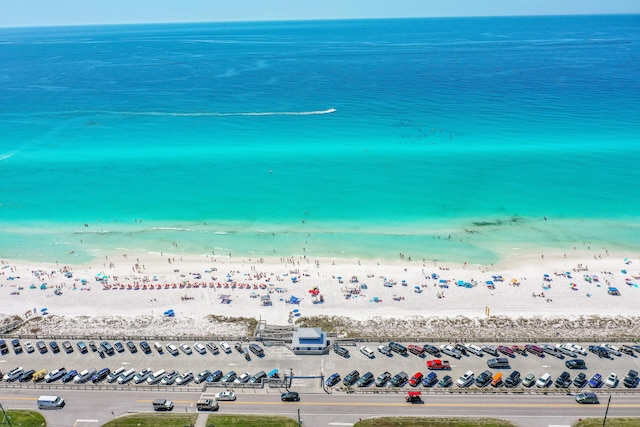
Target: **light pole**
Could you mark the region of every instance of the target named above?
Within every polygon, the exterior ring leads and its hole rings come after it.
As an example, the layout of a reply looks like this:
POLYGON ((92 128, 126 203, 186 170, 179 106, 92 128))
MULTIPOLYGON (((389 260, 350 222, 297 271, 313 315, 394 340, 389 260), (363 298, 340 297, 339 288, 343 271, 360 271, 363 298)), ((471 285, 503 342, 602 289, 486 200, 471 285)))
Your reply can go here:
POLYGON ((606 421, 607 416, 610 404, 611 399, 611 395, 609 395, 608 401, 604 417, 603 422, 603 427, 605 427, 606 421))

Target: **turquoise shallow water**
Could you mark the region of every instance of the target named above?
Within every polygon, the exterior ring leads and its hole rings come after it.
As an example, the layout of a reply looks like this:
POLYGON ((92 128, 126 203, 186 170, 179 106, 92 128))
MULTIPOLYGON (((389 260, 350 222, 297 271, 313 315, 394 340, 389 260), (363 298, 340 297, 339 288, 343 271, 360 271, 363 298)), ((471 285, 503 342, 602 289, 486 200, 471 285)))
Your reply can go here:
POLYGON ((640 158, 640 16, 627 16, 443 19, 0 29, 0 256, 78 262, 118 248, 175 251, 194 253, 333 256, 391 258, 402 252, 412 257, 488 263, 518 248, 557 247, 591 244, 637 251, 640 240, 638 183, 640 158))

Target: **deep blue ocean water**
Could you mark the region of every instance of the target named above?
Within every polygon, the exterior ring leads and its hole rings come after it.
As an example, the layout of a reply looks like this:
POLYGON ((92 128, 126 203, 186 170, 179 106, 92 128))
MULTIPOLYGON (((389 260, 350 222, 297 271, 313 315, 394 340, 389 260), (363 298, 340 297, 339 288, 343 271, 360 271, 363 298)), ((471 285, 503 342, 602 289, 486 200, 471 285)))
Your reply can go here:
POLYGON ((640 15, 185 24, 0 29, 0 257, 81 262, 117 248, 190 253, 333 256, 391 258, 401 253, 418 258, 488 263, 519 250, 595 245, 638 251, 640 239, 640 15))

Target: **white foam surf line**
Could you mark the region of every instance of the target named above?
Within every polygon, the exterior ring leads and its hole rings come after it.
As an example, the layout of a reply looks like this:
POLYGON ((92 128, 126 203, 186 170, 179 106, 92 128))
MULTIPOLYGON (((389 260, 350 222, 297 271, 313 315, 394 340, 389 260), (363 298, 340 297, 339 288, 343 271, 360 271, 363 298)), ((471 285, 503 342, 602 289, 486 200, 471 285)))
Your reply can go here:
POLYGON ((296 116, 321 115, 335 113, 337 109, 331 108, 326 110, 293 112, 230 112, 226 113, 220 112, 159 112, 155 111, 147 112, 134 112, 130 111, 124 112, 109 112, 113 114, 147 116, 164 116, 187 117, 215 117, 238 116, 296 116))

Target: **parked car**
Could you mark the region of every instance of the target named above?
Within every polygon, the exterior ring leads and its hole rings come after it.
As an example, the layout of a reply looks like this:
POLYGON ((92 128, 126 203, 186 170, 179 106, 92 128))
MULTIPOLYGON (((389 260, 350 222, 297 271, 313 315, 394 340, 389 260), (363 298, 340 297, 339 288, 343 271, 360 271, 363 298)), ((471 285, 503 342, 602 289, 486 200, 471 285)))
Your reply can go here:
POLYGON ((92 375, 91 380, 94 384, 104 380, 109 374, 111 372, 109 368, 104 368, 92 375))
POLYGON ((139 345, 140 345, 140 347, 145 354, 150 354, 152 350, 151 349, 150 345, 145 341, 141 341, 139 345))
POLYGON ((392 353, 390 347, 386 345, 379 345, 378 347, 378 351, 383 354, 387 356, 392 356, 392 353))
POLYGON ((361 346, 359 349, 362 354, 363 354, 370 359, 374 359, 375 358, 375 354, 374 353, 370 348, 365 346, 361 346))
POLYGON ((237 377, 237 376, 236 372, 232 370, 233 371, 230 371, 221 378, 221 382, 228 383, 230 383, 234 381, 237 377))
POLYGON ((473 344, 465 344, 466 347, 468 352, 475 354, 476 356, 483 357, 484 354, 481 348, 481 347, 478 346, 473 344))
POLYGON ((388 383, 391 378, 391 374, 387 371, 385 371, 376 379, 375 384, 376 387, 384 387, 388 383))
POLYGON ((408 353, 408 349, 403 345, 395 342, 390 342, 388 346, 394 352, 399 354, 405 357, 408 353))
POLYGON ((461 352, 460 353, 464 356, 467 356, 467 348, 464 344, 460 343, 458 343, 453 347, 457 350, 461 352))
POLYGON ((119 341, 116 341, 113 345, 117 352, 120 353, 124 352, 124 348, 123 344, 119 341))
POLYGON ((328 387, 332 387, 336 385, 340 381, 341 377, 340 377, 339 373, 335 373, 333 374, 327 378, 326 382, 326 386, 328 387))
POLYGON ((26 382, 31 381, 36 371, 32 369, 24 372, 22 374, 18 380, 20 382, 26 382))
POLYGON ((336 344, 335 344, 333 348, 335 353, 345 358, 349 356, 349 351, 345 348, 336 344))
POLYGON ((424 351, 427 353, 428 353, 437 358, 440 358, 442 354, 438 348, 434 346, 429 344, 425 344, 423 347, 424 351))
POLYGON ((51 341, 49 344, 50 347, 52 352, 54 353, 58 353, 60 352, 60 348, 56 341, 51 341))
POLYGON ((437 382, 438 381, 437 374, 434 372, 429 372, 424 377, 422 381, 422 385, 425 387, 430 387, 434 386, 437 382))
POLYGON ((151 368, 145 368, 136 374, 133 379, 133 383, 138 384, 139 384, 146 381, 147 379, 153 372, 151 368))
POLYGON ((220 370, 217 370, 213 372, 207 377, 206 382, 219 382, 223 375, 223 372, 220 370))
POLYGON ((177 370, 173 370, 168 373, 162 378, 161 383, 163 385, 173 385, 180 374, 177 370))
POLYGON ((282 393, 281 396, 281 400, 284 401, 300 401, 300 397, 298 393, 293 391, 287 391, 289 392, 282 393))
POLYGON ((241 342, 236 342, 234 346, 235 350, 242 354, 244 349, 241 342))
POLYGON ((486 353, 495 356, 493 357, 498 357, 498 355, 497 346, 489 345, 482 345, 481 347, 482 351, 486 353))
POLYGON ((67 383, 71 381, 75 378, 78 373, 77 370, 70 370, 61 378, 61 382, 63 383, 67 383))
POLYGON ((76 346, 78 350, 81 354, 85 354, 88 353, 88 348, 86 344, 82 341, 78 341, 76 344, 76 346))
POLYGON ((623 380, 623 385, 628 388, 635 388, 638 384, 640 380, 639 374, 636 370, 631 369, 627 373, 624 379, 623 380))
POLYGON ((94 341, 92 340, 91 339, 88 343, 88 345, 92 352, 96 352, 97 351, 97 347, 94 341))
POLYGON ((441 345, 440 348, 441 352, 454 358, 459 359, 463 356, 461 352, 450 345, 441 345))
POLYGON ((510 369, 510 360, 504 357, 499 357, 497 358, 491 358, 487 360, 487 365, 489 368, 496 369, 510 369))
POLYGON ((192 354, 192 350, 189 345, 188 345, 184 343, 182 344, 180 344, 179 349, 186 355, 190 355, 192 354))
POLYGON ((514 369, 507 377, 504 382, 506 387, 511 388, 516 387, 520 382, 520 375, 519 371, 515 370, 514 369))
POLYGON ((192 371, 188 370, 184 372, 184 373, 177 377, 175 381, 176 385, 185 385, 192 381, 194 379, 194 375, 192 371))
POLYGON ((584 393, 580 393, 575 396, 575 399, 577 403, 582 404, 599 404, 599 402, 596 393, 586 392, 584 393))
POLYGON ((173 343, 168 343, 166 346, 167 351, 171 354, 171 355, 176 356, 179 354, 178 349, 173 343))
POLYGON ((498 346, 498 352, 499 352, 509 357, 516 357, 514 356, 514 352, 511 347, 500 345, 502 346, 498 346))
POLYGON ((198 384, 206 380, 208 378, 211 373, 211 371, 209 370, 204 370, 197 374, 194 381, 197 385, 198 384))
POLYGON ((479 374, 478 376, 475 380, 475 385, 478 387, 482 388, 489 384, 492 380, 493 378, 493 374, 490 370, 486 370, 479 374))
POLYGON ((63 350, 64 348, 65 353, 69 354, 73 352, 73 347, 69 340, 65 340, 62 344, 63 350))
POLYGON ((357 370, 354 370, 347 374, 344 379, 342 383, 346 386, 352 386, 359 378, 359 373, 357 370))
POLYGON ((403 371, 391 378, 390 382, 391 386, 396 387, 403 387, 408 381, 408 375, 403 371))
POLYGON ((206 346, 209 351, 214 355, 219 354, 219 350, 217 345, 215 343, 211 342, 208 342, 206 346))
POLYGON ((602 377, 599 373, 595 373, 591 378, 588 383, 589 387, 594 388, 600 388, 603 384, 602 377))
POLYGON ((229 344, 225 342, 221 342, 220 344, 220 348, 226 353, 228 354, 231 353, 232 350, 229 344))
POLYGON ((35 351, 33 346, 31 342, 30 341, 26 341, 24 345, 25 351, 28 353, 32 353, 35 351))
POLYGON ((584 372, 580 372, 574 377, 573 381, 573 385, 579 388, 581 388, 585 386, 587 382, 587 377, 585 373, 584 372))
POLYGON ((251 376, 252 375, 248 372, 242 373, 239 377, 234 380, 234 383, 240 384, 247 383, 249 380, 251 376))
POLYGON ((19 339, 13 339, 11 342, 14 352, 17 355, 23 353, 23 349, 20 343, 19 339))
POLYGON ((527 352, 543 358, 545 357, 544 352, 542 348, 536 345, 530 344, 524 345, 527 352))
POLYGON ((579 345, 572 343, 566 343, 564 346, 569 349, 575 352, 576 353, 583 355, 587 355, 587 351, 582 347, 579 345))
POLYGON ((582 359, 570 359, 565 362, 565 366, 569 369, 586 369, 586 364, 584 360, 582 359))
POLYGON ((608 343, 604 343, 600 346, 606 349, 612 354, 619 357, 623 355, 622 354, 617 346, 608 343))
POLYGON ((524 387, 531 387, 536 382, 536 378, 534 374, 530 373, 526 375, 522 382, 524 387))
POLYGON ((456 385, 461 388, 465 388, 470 386, 474 381, 474 375, 473 371, 468 370, 464 374, 460 376, 456 382, 456 385))
POLYGON ((552 381, 551 375, 549 373, 545 373, 541 377, 540 376, 536 382, 536 387, 541 388, 548 388, 552 381))
POLYGON ((18 367, 11 370, 4 375, 3 380, 7 382, 10 382, 18 380, 21 375, 22 375, 24 371, 23 367, 18 367))
POLYGON ((126 342, 126 345, 129 350, 132 354, 134 354, 138 352, 137 348, 133 342, 133 341, 130 340, 126 342))
POLYGON ((235 392, 231 391, 223 391, 215 394, 215 396, 216 400, 221 401, 234 401, 236 400, 236 396, 235 392))
POLYGON ((571 378, 569 373, 565 371, 563 371, 557 378, 554 383, 555 387, 560 388, 568 388, 571 384, 571 378))
POLYGON ((428 369, 431 370, 447 370, 451 369, 451 366, 449 361, 439 359, 436 359, 432 360, 428 360, 426 363, 428 369))
POLYGON ((409 353, 411 353, 419 357, 423 357, 425 352, 423 347, 418 345, 412 344, 407 347, 409 353))
POLYGON ((565 355, 573 358, 577 357, 577 355, 572 349, 568 347, 564 344, 556 344, 555 346, 557 351, 559 351, 565 355))
POLYGON ((540 348, 542 348, 544 352, 552 356, 556 357, 560 359, 564 359, 564 357, 563 353, 558 350, 557 350, 555 346, 550 344, 541 344, 540 348))
POLYGON ((116 370, 111 372, 107 377, 107 379, 106 379, 108 383, 112 383, 116 381, 121 374, 127 370, 123 367, 121 367, 116 370))
POLYGON ((409 385, 413 387, 420 385, 423 378, 423 374, 421 372, 416 372, 410 379, 409 381, 409 385))
POLYGON ((52 371, 47 374, 44 379, 46 383, 50 383, 58 380, 67 374, 67 370, 63 367, 52 371))
POLYGON ((5 340, 0 340, 0 355, 4 355, 9 353, 9 349, 7 345, 5 340))
POLYGON ((374 373, 368 372, 364 374, 357 380, 356 385, 359 387, 366 387, 373 383, 375 379, 375 378, 373 374, 374 373))
POLYGON ((445 375, 438 383, 438 387, 441 388, 447 388, 452 386, 453 382, 452 377, 449 375, 445 375))
POLYGON ((115 350, 113 346, 107 341, 103 341, 100 343, 100 347, 107 355, 111 355, 110 356, 115 354, 115 350))
POLYGON ((605 385, 610 388, 614 388, 618 386, 619 380, 617 374, 612 372, 607 378, 605 381, 605 385))
POLYGON ((257 356, 261 358, 264 357, 265 354, 263 349, 260 345, 253 343, 249 345, 249 350, 257 356))

